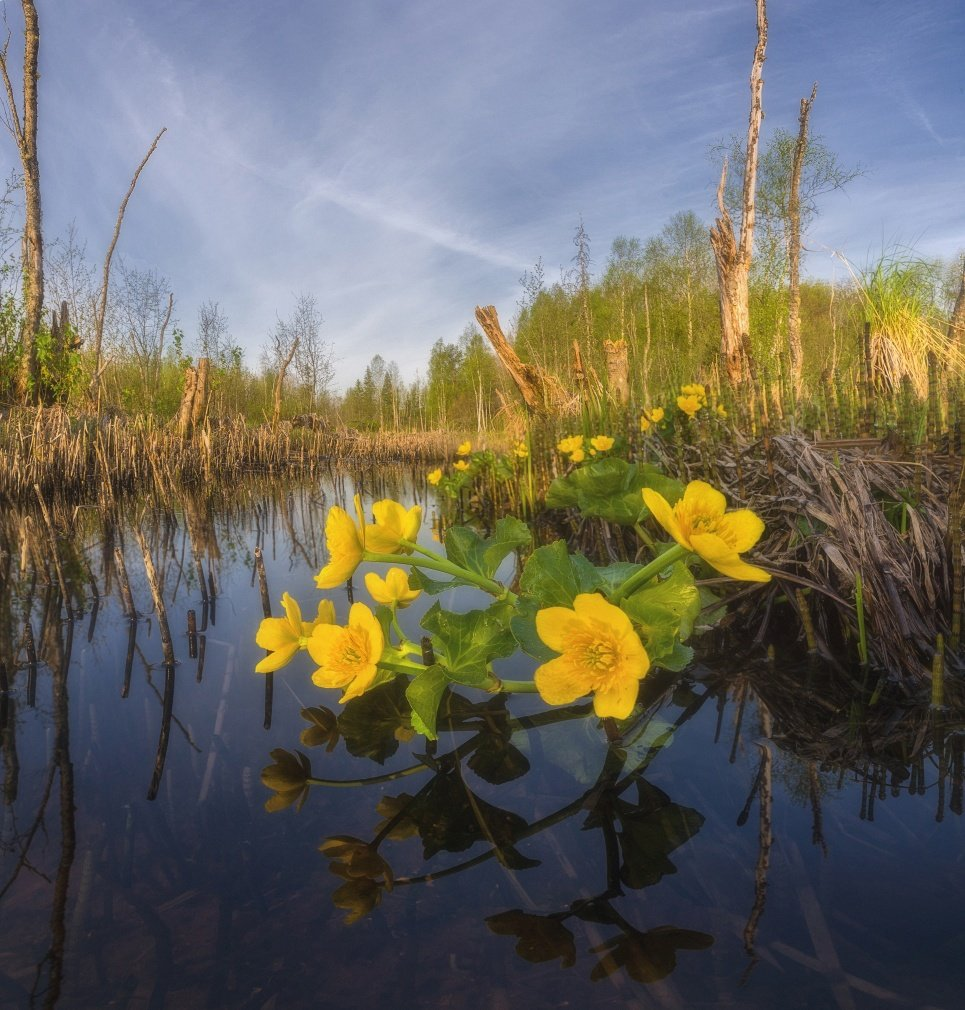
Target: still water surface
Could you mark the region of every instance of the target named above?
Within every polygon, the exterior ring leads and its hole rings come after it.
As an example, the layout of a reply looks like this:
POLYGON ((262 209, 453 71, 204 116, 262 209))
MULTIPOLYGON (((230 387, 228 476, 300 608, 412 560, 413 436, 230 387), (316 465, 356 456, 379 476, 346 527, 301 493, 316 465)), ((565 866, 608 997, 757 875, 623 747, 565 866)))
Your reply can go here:
MULTIPOLYGON (((343 720, 333 749, 300 742, 310 705, 338 711, 337 694, 312 687, 307 658, 267 680, 252 670, 263 654, 252 640, 262 613, 253 549, 263 547, 273 612, 284 589, 313 612, 318 595, 311 578, 323 562, 323 517, 337 490, 321 485, 266 489, 252 485, 227 502, 190 502, 130 511, 146 539, 163 586, 177 666, 168 671, 140 550, 131 533, 73 517, 81 544, 61 545, 75 620, 67 622, 54 575, 27 541, 42 537, 40 520, 8 515, 3 543, 1 649, 10 685, 2 715, 0 869, 0 1007, 171 1008, 451 1007, 792 1008, 961 1008, 965 990, 961 735, 957 725, 914 710, 864 711, 830 688, 821 675, 727 657, 671 680, 647 680, 644 709, 619 746, 611 746, 585 705, 550 712, 533 697, 454 699, 435 753, 401 731, 400 693, 388 688, 343 720), (307 754, 316 777, 374 783, 314 788, 301 811, 266 812, 260 774, 276 747, 307 754), (381 835, 378 852, 395 878, 392 890, 344 874, 349 855, 318 851, 334 835, 370 842, 381 835), (124 615, 113 547, 122 543, 138 620, 124 615), (188 611, 195 611, 198 639, 188 642, 188 611), (38 659, 31 664, 27 625, 38 659)), ((526 678, 533 666, 517 657, 502 672, 526 678)), ((450 597, 444 607, 473 606, 473 599, 450 597)), ((415 634, 419 605, 403 616, 415 634)), ((333 593, 340 619, 349 600, 333 593)))

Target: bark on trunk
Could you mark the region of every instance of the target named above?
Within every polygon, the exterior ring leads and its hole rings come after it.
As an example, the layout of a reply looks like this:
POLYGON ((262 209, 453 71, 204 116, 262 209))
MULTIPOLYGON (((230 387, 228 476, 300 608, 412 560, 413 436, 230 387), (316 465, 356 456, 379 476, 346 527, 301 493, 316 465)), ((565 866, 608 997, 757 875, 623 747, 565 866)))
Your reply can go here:
POLYGON ((761 96, 763 87, 762 70, 765 58, 767 35, 766 0, 757 0, 757 25, 758 37, 750 79, 751 96, 742 197, 742 219, 739 239, 735 236, 733 224, 724 202, 727 165, 725 160, 717 195, 720 215, 709 233, 716 261, 721 319, 721 354, 730 382, 735 385, 744 381, 748 371, 749 318, 748 283, 753 245, 759 134, 763 113, 761 96))
POLYGON ((817 84, 815 83, 809 98, 800 100, 799 129, 793 157, 788 208, 789 223, 788 240, 789 284, 788 319, 788 342, 790 375, 796 398, 801 394, 803 368, 803 352, 801 338, 800 304, 801 300, 800 284, 801 233, 800 185, 807 146, 809 114, 816 96, 817 84))
POLYGON ((6 42, 0 54, 0 68, 6 93, 9 116, 9 126, 16 142, 24 174, 25 218, 22 249, 24 316, 21 337, 21 357, 15 391, 19 399, 40 402, 42 395, 36 338, 42 324, 44 282, 40 174, 37 146, 37 90, 39 42, 39 20, 33 0, 22 0, 25 28, 23 76, 23 113, 22 120, 8 71, 6 42))
POLYGON ((286 373, 297 351, 300 342, 300 338, 296 338, 288 355, 280 365, 274 386, 273 395, 273 408, 272 423, 277 424, 280 420, 283 384, 286 373))
POLYGON ((604 349, 607 373, 608 389, 611 398, 618 404, 626 404, 629 399, 629 375, 628 346, 626 340, 604 340, 604 349))
POLYGON ((508 372, 519 390, 528 409, 538 415, 563 410, 569 398, 558 381, 534 365, 522 362, 504 335, 494 306, 481 307, 476 306, 475 315, 501 362, 508 372))

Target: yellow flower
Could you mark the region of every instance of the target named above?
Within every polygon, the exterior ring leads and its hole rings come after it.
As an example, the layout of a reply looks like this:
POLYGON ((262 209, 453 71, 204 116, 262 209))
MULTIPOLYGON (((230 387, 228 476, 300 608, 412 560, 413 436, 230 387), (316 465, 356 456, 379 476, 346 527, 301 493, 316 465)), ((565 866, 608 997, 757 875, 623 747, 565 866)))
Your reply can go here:
POLYGON ((361 562, 364 549, 364 532, 360 498, 356 494, 355 501, 356 512, 359 518, 357 524, 340 506, 332 506, 326 520, 325 532, 326 546, 329 556, 329 561, 315 577, 316 586, 321 589, 331 589, 339 586, 347 581, 361 562))
POLYGON ((558 705, 567 704, 589 693, 593 694, 594 712, 601 717, 627 718, 637 699, 639 682, 648 672, 650 660, 628 616, 597 593, 576 595, 572 608, 550 607, 539 611, 536 616, 537 633, 545 644, 562 655, 538 667, 533 678, 540 696, 549 704, 558 705))
POLYGON ((364 580, 368 592, 377 603, 404 608, 414 601, 420 594, 420 590, 410 588, 407 574, 402 568, 392 567, 387 571, 384 579, 374 572, 367 573, 364 580))
POLYGON ((310 655, 319 667, 312 675, 313 683, 322 688, 343 688, 342 703, 361 695, 370 687, 377 674, 377 665, 381 657, 385 642, 381 626, 369 608, 363 603, 355 603, 351 606, 347 627, 325 624, 317 626, 307 646, 310 655))
POLYGON ((665 412, 663 408, 658 406, 642 412, 640 420, 640 430, 644 432, 648 431, 651 427, 661 422, 665 416, 665 412))
POLYGON ((456 450, 456 455, 465 456, 469 455, 472 449, 471 442, 467 440, 461 443, 456 450))
POLYGON ((255 672, 260 673, 274 672, 287 664, 301 648, 305 648, 317 624, 334 624, 335 617, 334 606, 330 600, 320 600, 315 621, 303 622, 299 604, 286 591, 281 600, 286 617, 263 619, 256 634, 256 644, 272 653, 256 665, 255 672))
POLYGON ((717 404, 716 411, 717 415, 721 418, 726 418, 728 415, 727 411, 723 404, 717 404))
POLYGON ((525 442, 520 442, 515 445, 513 452, 518 459, 526 459, 529 455, 529 450, 525 442))
POLYGON ((697 554, 719 572, 735 579, 746 581, 768 582, 772 576, 765 570, 748 564, 739 557, 740 553, 750 549, 758 541, 764 530, 764 524, 753 511, 745 509, 725 513, 726 499, 722 493, 703 481, 692 481, 687 486, 683 496, 672 508, 662 495, 650 488, 642 489, 643 499, 655 519, 679 544, 697 554))
POLYGON ((677 407, 689 417, 693 417, 704 405, 698 396, 693 394, 681 395, 677 397, 677 407))
POLYGON ((464 460, 456 460, 453 465, 455 470, 462 472, 468 469, 470 464, 464 460))
POLYGON ((700 406, 706 406, 706 391, 704 386, 699 383, 692 383, 681 386, 681 393, 687 396, 695 396, 700 402, 700 406))
POLYGON ((590 443, 593 448, 600 452, 605 452, 612 448, 615 440, 611 437, 604 435, 599 435, 590 439, 590 443))
POLYGON ((570 462, 575 463, 581 462, 585 459, 586 455, 585 451, 581 448, 576 448, 570 454, 570 462))
POLYGON ((649 412, 650 420, 655 424, 663 420, 665 413, 664 408, 659 406, 652 408, 649 412))
POLYGON ((385 499, 375 503, 371 508, 376 522, 365 526, 365 549, 375 553, 411 553, 411 549, 401 545, 400 540, 414 541, 418 535, 422 519, 422 507, 417 505, 407 509, 399 503, 390 499, 385 499))
POLYGON ((428 473, 426 477, 428 483, 433 486, 437 486, 442 478, 443 472, 441 468, 436 468, 428 473))
POLYGON ((557 448, 561 453, 570 454, 582 448, 583 443, 583 439, 582 435, 574 435, 562 439, 557 443, 557 448))

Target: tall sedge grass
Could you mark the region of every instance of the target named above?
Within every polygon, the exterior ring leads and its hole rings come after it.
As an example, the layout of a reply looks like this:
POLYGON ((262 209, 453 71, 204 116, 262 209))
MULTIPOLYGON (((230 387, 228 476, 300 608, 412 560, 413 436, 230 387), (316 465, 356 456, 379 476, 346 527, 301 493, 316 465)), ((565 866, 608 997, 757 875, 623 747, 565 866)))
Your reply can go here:
POLYGON ((928 352, 943 360, 949 376, 959 377, 965 374, 965 355, 960 348, 948 345, 945 322, 937 309, 937 278, 934 265, 900 248, 885 252, 875 263, 860 271, 849 265, 866 322, 870 324, 870 364, 874 374, 894 391, 900 387, 903 375, 908 375, 918 396, 924 397, 928 390, 928 352))

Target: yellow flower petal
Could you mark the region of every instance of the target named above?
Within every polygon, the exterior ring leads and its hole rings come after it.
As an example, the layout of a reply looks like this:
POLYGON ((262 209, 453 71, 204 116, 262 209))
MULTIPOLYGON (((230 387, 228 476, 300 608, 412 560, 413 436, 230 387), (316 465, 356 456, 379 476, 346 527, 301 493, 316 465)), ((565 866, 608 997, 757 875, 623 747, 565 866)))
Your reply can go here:
POLYGON ((297 647, 298 642, 297 637, 293 632, 287 618, 275 618, 269 617, 262 620, 255 637, 256 644, 262 648, 273 651, 288 647, 294 643, 297 647))
POLYGON ((565 607, 548 607, 537 612, 535 621, 538 637, 551 649, 556 652, 562 653, 565 648, 566 635, 573 624, 580 625, 579 620, 573 609, 565 607))
POLYGON ((612 448, 615 440, 611 437, 604 435, 599 435, 590 439, 590 443, 593 448, 599 452, 605 452, 612 448))
POLYGON ((274 672, 286 665, 296 654, 299 650, 299 643, 294 641, 275 649, 255 666, 255 673, 267 673, 274 672))
POLYGON ((759 567, 748 564, 741 559, 737 551, 718 536, 712 533, 694 533, 691 538, 694 551, 712 567, 724 575, 741 581, 764 582, 770 581, 772 575, 759 567))
POLYGON ((585 458, 586 454, 582 448, 577 448, 572 451, 570 455, 570 461, 574 463, 582 462, 585 458))
POLYGON ((591 692, 593 686, 583 670, 577 667, 566 657, 561 656, 539 666, 534 673, 534 681, 541 698, 549 705, 563 705, 568 704, 591 692))
POLYGON ((330 560, 315 577, 316 586, 321 589, 331 589, 339 586, 349 579, 361 561, 363 550, 360 528, 347 512, 338 506, 332 506, 326 520, 325 534, 330 560))
POLYGON ((704 517, 722 517, 726 509, 726 498, 720 491, 704 481, 696 480, 690 482, 686 487, 682 501, 682 507, 689 512, 704 517))
POLYGON ((763 534, 765 526, 762 520, 751 510, 744 509, 729 512, 722 516, 718 524, 718 530, 726 541, 731 544, 737 552, 744 552, 754 546, 763 534))
POLYGON ((470 441, 464 441, 456 448, 456 455, 465 456, 470 454, 472 446, 470 441))
POLYGON ((663 496, 651 488, 642 488, 642 494, 644 502, 653 517, 664 530, 677 542, 689 550, 691 547, 688 539, 676 517, 674 510, 663 496))
POLYGON ((428 483, 436 487, 440 482, 444 473, 441 468, 436 468, 428 473, 426 477, 428 483))
POLYGON ((624 677, 615 680, 611 687, 598 690, 594 693, 593 700, 594 713, 600 718, 611 717, 619 719, 625 719, 631 714, 639 693, 639 679, 632 677, 624 677))

